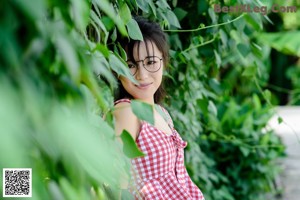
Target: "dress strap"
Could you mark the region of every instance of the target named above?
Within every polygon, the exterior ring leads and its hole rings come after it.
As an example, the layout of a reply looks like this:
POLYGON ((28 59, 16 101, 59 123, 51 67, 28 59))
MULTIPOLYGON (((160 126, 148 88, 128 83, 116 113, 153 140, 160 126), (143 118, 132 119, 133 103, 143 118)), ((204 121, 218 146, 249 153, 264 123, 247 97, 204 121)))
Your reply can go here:
POLYGON ((173 121, 167 110, 163 107, 163 106, 159 105, 158 106, 162 112, 160 112, 160 113, 168 124, 171 129, 172 129, 174 128, 173 121))
POLYGON ((129 99, 120 99, 116 101, 115 100, 114 105, 120 104, 118 103, 124 102, 131 103, 131 100, 129 99))

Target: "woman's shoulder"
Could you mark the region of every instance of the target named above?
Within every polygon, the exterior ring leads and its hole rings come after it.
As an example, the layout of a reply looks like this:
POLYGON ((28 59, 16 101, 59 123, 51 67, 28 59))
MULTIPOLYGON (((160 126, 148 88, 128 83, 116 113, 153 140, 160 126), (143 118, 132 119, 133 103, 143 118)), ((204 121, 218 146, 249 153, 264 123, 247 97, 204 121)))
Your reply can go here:
POLYGON ((139 120, 135 114, 133 112, 131 108, 130 101, 130 99, 121 99, 115 102, 115 104, 113 114, 115 118, 116 122, 116 128, 117 134, 121 134, 121 133, 125 128, 135 139, 139 129, 140 124, 139 120))
POLYGON ((114 102, 114 112, 113 112, 115 116, 115 117, 124 116, 132 117, 135 116, 132 111, 130 103, 131 103, 130 99, 120 99, 114 102))

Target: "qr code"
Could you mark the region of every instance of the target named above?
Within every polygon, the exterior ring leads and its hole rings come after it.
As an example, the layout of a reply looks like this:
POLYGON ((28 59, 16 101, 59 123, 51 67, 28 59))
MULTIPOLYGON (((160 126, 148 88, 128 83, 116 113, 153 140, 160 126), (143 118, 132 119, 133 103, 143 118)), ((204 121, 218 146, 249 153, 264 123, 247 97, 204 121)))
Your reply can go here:
POLYGON ((3 171, 3 197, 31 197, 32 195, 31 189, 32 185, 32 176, 31 172, 32 172, 31 168, 4 168, 3 171))

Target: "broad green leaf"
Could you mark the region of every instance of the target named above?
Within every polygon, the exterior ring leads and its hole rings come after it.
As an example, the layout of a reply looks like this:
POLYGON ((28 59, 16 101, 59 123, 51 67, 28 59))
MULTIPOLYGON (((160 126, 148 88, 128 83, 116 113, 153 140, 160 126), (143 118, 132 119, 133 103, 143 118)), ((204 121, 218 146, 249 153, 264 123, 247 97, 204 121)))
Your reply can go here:
POLYGON ((250 25, 257 31, 261 31, 263 28, 262 21, 260 17, 255 13, 253 14, 249 14, 249 13, 245 15, 244 18, 248 23, 250 25))
POLYGON ((69 199, 77 199, 78 197, 78 192, 72 185, 65 177, 61 177, 59 181, 59 187, 65 196, 69 199))
POLYGON ((239 146, 240 151, 241 151, 245 158, 246 157, 251 153, 249 152, 251 152, 249 148, 243 146, 239 146))
POLYGON ((198 99, 197 102, 197 104, 200 108, 202 112, 206 115, 208 111, 208 100, 206 99, 198 99))
POLYGON ((173 11, 175 15, 176 15, 178 20, 180 21, 189 13, 181 8, 175 8, 173 11))
POLYGON ((209 101, 208 106, 208 110, 212 115, 217 116, 218 112, 217 114, 217 109, 215 105, 212 101, 209 101))
POLYGON ((166 15, 167 18, 170 24, 178 28, 181 28, 180 24, 176 16, 171 10, 167 10, 166 15))
POLYGON ((228 44, 227 45, 228 41, 228 37, 224 30, 222 28, 219 32, 222 43, 225 48, 226 48, 228 44))
POLYGON ((253 77, 256 75, 257 67, 253 66, 249 67, 245 67, 247 68, 243 71, 242 76, 253 77))
POLYGON ((162 9, 162 10, 166 10, 171 9, 169 5, 166 0, 158 0, 156 3, 158 7, 162 9))
POLYGON ((212 24, 215 24, 217 21, 216 14, 213 8, 209 8, 208 11, 208 13, 212 21, 212 24))
POLYGON ((137 145, 132 137, 128 131, 124 130, 123 130, 120 136, 122 140, 123 144, 123 151, 126 156, 130 158, 134 158, 138 157, 145 156, 145 154, 139 150, 138 146, 137 145))
POLYGON ((248 46, 244 44, 240 43, 237 45, 238 52, 239 51, 244 58, 250 53, 250 50, 248 46))
POLYGON ((252 98, 253 103, 254 105, 254 109, 259 110, 261 109, 261 103, 259 98, 257 94, 254 94, 252 98))
POLYGON ((123 3, 121 6, 120 11, 119 9, 119 13, 122 18, 123 23, 126 24, 132 19, 130 10, 126 3, 123 3))
POLYGON ((74 17, 75 24, 77 25, 77 26, 81 31, 85 31, 86 26, 88 25, 89 19, 90 10, 88 1, 84 1, 72 0, 71 7, 72 7, 71 12, 72 10, 72 17, 74 17))
POLYGON ((108 58, 110 54, 109 50, 108 50, 107 46, 104 45, 100 43, 97 43, 96 47, 91 51, 93 52, 97 50, 98 50, 102 53, 105 58, 108 58))
POLYGON ((100 29, 101 27, 101 31, 102 30, 106 33, 107 31, 105 26, 96 13, 92 10, 90 12, 90 16, 93 21, 99 26, 100 29))
POLYGON ((126 24, 127 28, 129 37, 135 40, 138 40, 143 41, 143 37, 139 27, 137 23, 134 19, 132 19, 126 24))
POLYGON ((134 78, 129 71, 129 70, 125 62, 112 53, 109 56, 109 64, 112 69, 119 75, 122 75, 130 79, 133 83, 137 83, 137 82, 134 78))
POLYGON ((131 103, 131 107, 134 114, 140 119, 148 122, 153 125, 154 125, 154 119, 153 110, 153 106, 147 103, 143 102, 139 100, 132 100, 131 103))
POLYGON ((104 13, 106 13, 109 18, 112 19, 117 26, 121 34, 124 34, 122 35, 127 36, 127 32, 123 22, 120 17, 120 16, 117 15, 114 9, 112 4, 107 0, 93 0, 101 9, 104 13))
POLYGON ((127 60, 127 56, 126 52, 120 44, 119 42, 117 46, 118 46, 118 49, 122 59, 125 60, 127 60))
POLYGON ((222 62, 221 57, 215 49, 214 51, 215 56, 217 67, 219 68, 221 66, 222 62))
POLYGON ((18 7, 25 12, 24 14, 32 18, 32 20, 35 20, 42 19, 45 14, 47 13, 46 8, 46 2, 48 2, 44 0, 32 1, 14 0, 10 2, 14 3, 14 4, 18 7))
POLYGON ((264 43, 270 45, 277 50, 283 53, 288 54, 299 56, 300 56, 300 39, 299 41, 300 35, 300 31, 291 31, 289 32, 267 33, 263 33, 258 36, 258 37, 262 43, 264 43))
POLYGON ((211 79, 209 79, 209 86, 213 89, 216 94, 221 94, 222 92, 221 86, 219 81, 217 79, 213 78, 211 79))
POLYGON ((157 15, 155 6, 152 0, 150 0, 148 3, 149 6, 154 16, 156 17, 157 15))
POLYGON ((136 0, 136 2, 139 8, 145 12, 145 13, 149 13, 149 5, 148 7, 147 1, 143 0, 136 0))
POLYGON ((271 99, 272 94, 267 88, 265 91, 264 89, 263 95, 264 93, 264 97, 266 98, 266 100, 270 101, 271 99))
POLYGON ((66 66, 67 70, 72 78, 75 82, 78 82, 80 77, 80 67, 78 57, 74 47, 68 37, 61 36, 56 39, 55 43, 60 52, 66 66))

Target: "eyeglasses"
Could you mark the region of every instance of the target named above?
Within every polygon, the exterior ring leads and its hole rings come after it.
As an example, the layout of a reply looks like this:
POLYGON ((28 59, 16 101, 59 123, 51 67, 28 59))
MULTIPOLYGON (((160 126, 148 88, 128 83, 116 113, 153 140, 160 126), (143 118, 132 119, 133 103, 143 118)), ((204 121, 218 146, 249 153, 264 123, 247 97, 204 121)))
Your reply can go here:
POLYGON ((131 62, 133 61, 129 61, 131 60, 127 61, 128 66, 130 71, 132 75, 135 75, 137 72, 139 67, 138 63, 141 62, 142 62, 144 68, 149 72, 154 73, 161 69, 161 64, 162 58, 160 58, 156 56, 149 56, 142 60, 131 62))

